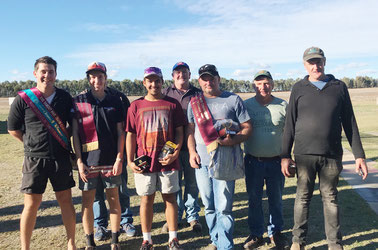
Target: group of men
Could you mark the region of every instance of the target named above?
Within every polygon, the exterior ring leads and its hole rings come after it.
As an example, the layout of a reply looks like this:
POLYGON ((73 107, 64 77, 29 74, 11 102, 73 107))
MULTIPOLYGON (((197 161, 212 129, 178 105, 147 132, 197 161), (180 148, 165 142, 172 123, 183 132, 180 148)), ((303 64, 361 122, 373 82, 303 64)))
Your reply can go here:
POLYGON ((164 81, 162 71, 156 67, 150 67, 144 70, 143 84, 147 91, 147 95, 130 103, 125 95, 106 86, 107 72, 105 64, 98 62, 91 63, 85 71, 91 88, 72 99, 68 93, 54 86, 57 64, 51 57, 38 58, 33 68, 38 85, 31 89, 20 91, 11 108, 8 121, 8 132, 23 143, 25 151, 21 191, 24 195, 24 207, 20 222, 21 249, 29 249, 37 212, 49 178, 62 212, 62 218, 68 237, 67 249, 75 249, 75 233, 76 217, 72 201, 71 188, 75 186, 70 159, 72 152, 70 137, 71 133, 79 172, 79 187, 82 191, 82 218, 86 241, 86 249, 95 249, 96 245, 94 239, 101 240, 111 239, 111 249, 121 249, 118 237, 122 231, 131 236, 135 235, 127 185, 127 166, 133 170, 137 195, 141 196, 140 209, 140 218, 143 240, 140 249, 153 249, 152 235, 153 207, 156 190, 160 191, 165 205, 166 222, 161 230, 169 233, 168 249, 182 249, 177 236, 178 226, 188 224, 194 232, 202 232, 202 226, 199 220, 199 192, 205 209, 205 218, 210 237, 209 249, 233 249, 234 218, 232 214, 235 178, 220 179, 214 175, 214 152, 223 147, 233 147, 244 143, 244 156, 245 178, 249 202, 248 225, 250 233, 243 245, 245 249, 255 249, 264 244, 264 218, 262 206, 263 187, 265 183, 269 206, 268 238, 279 249, 288 248, 288 243, 283 233, 282 194, 286 177, 291 176, 290 165, 296 166, 297 182, 297 192, 294 209, 294 223, 291 249, 304 249, 307 235, 309 208, 316 178, 318 174, 324 210, 325 228, 329 249, 343 249, 340 228, 337 198, 337 185, 342 166, 341 132, 343 128, 356 158, 356 172, 361 173, 364 180, 368 174, 365 157, 346 84, 324 73, 325 59, 324 53, 320 48, 312 47, 304 51, 303 60, 308 76, 294 85, 289 103, 272 95, 274 83, 271 73, 263 69, 256 73, 253 79, 253 86, 257 95, 244 101, 237 95, 220 89, 220 76, 216 66, 207 63, 198 69, 200 90, 190 84, 191 71, 185 62, 177 62, 172 69, 173 85, 162 90, 164 81), (104 201, 104 188, 109 205, 110 232, 108 228, 108 215, 104 201), (227 124, 225 133, 221 133, 216 124, 227 124), (186 222, 180 223, 185 212, 186 222), (294 158, 290 155, 294 144, 294 158), (184 186, 184 196, 180 186, 184 186), (232 125, 238 129, 230 129, 232 125))

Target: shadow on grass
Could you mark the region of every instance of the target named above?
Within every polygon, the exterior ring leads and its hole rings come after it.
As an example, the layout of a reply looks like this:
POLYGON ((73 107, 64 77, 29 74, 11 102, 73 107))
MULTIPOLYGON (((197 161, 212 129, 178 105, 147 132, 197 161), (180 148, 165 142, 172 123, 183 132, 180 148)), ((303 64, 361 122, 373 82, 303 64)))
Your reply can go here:
MULTIPOLYGON (((342 233, 345 237, 344 243, 346 246, 352 245, 356 242, 361 242, 368 241, 368 244, 363 247, 355 249, 368 249, 375 244, 369 242, 377 238, 376 233, 368 233, 373 229, 378 228, 378 217, 370 208, 366 202, 352 189, 343 189, 348 183, 342 179, 339 184, 339 196, 341 227, 342 233)), ((319 193, 315 192, 310 205, 309 229, 307 240, 307 245, 317 245, 312 249, 327 249, 325 241, 322 201, 319 193)), ((233 215, 235 219, 234 238, 245 239, 249 233, 247 218, 248 218, 248 196, 246 192, 239 192, 235 194, 234 209, 233 215)), ((203 226, 203 232, 199 235, 188 230, 180 230, 179 236, 183 241, 188 240, 191 242, 182 244, 185 249, 196 249, 207 246, 210 243, 205 218, 201 215, 200 220, 203 226)), ((291 241, 291 229, 293 225, 293 216, 294 198, 285 198, 283 201, 284 227, 284 235, 291 241)), ((38 216, 36 226, 36 228, 49 227, 57 226, 62 224, 61 215, 53 215, 49 216, 38 216)), ((162 234, 158 231, 166 221, 162 221, 153 223, 152 227, 154 231, 154 240, 155 244, 166 244, 168 238, 168 234, 162 234)), ((0 222, 0 233, 4 232, 19 231, 19 219, 0 222)), ((8 215, 21 214, 23 206, 19 205, 0 209, 1 216, 8 215)), ((127 238, 126 242, 122 242, 122 246, 140 246, 141 242, 140 237, 135 238, 127 238)), ((58 203, 54 200, 50 200, 42 202, 41 209, 45 209, 53 207, 58 207, 58 203)), ((155 213, 164 213, 164 204, 161 202, 156 202, 153 208, 155 213)), ((264 196, 263 207, 266 224, 268 220, 268 208, 266 195, 264 196)), ((296 190, 296 186, 290 186, 285 188, 284 195, 294 194, 296 190)), ((73 204, 81 204, 81 196, 73 197, 73 204)), ((76 211, 77 223, 81 225, 81 211, 76 211)), ((139 205, 131 207, 133 211, 139 210, 139 205)), ((242 248, 242 243, 235 244, 236 249, 242 248)), ((110 247, 106 245, 97 249, 103 249, 110 247)), ((140 236, 140 225, 136 225, 138 230, 140 236)), ((318 182, 314 188, 318 191, 318 182)))

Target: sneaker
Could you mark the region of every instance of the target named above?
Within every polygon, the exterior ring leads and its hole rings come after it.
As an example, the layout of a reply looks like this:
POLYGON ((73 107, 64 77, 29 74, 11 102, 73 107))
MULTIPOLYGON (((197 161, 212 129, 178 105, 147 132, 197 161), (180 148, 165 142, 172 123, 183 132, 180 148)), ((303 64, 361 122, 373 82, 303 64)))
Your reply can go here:
POLYGON ((183 250, 180 245, 177 238, 175 238, 169 242, 168 247, 167 249, 172 250, 183 250))
POLYGON ((276 249, 280 250, 281 248, 282 250, 289 247, 288 242, 285 236, 280 232, 276 232, 271 236, 269 237, 271 242, 271 243, 275 245, 276 249))
POLYGON ((140 248, 140 250, 153 250, 154 248, 152 244, 150 244, 148 240, 144 240, 140 248))
POLYGON ((190 226, 191 226, 193 232, 200 233, 202 232, 202 227, 201 223, 197 220, 194 220, 190 222, 190 226))
POLYGON ((102 226, 98 226, 100 227, 96 227, 96 232, 94 236, 94 239, 98 241, 103 241, 107 240, 111 238, 111 234, 110 230, 109 230, 102 226))
POLYGON ((243 249, 254 249, 264 244, 263 237, 258 237, 251 235, 245 240, 243 247, 245 248, 243 249))
POLYGON ((111 250, 121 250, 121 248, 120 243, 115 243, 111 244, 111 250))
POLYGON ((296 242, 293 242, 291 246, 290 250, 305 250, 305 245, 302 244, 302 245, 296 242))
POLYGON ((136 230, 134 225, 130 223, 126 223, 121 226, 121 232, 126 234, 127 236, 131 237, 135 236, 136 230))

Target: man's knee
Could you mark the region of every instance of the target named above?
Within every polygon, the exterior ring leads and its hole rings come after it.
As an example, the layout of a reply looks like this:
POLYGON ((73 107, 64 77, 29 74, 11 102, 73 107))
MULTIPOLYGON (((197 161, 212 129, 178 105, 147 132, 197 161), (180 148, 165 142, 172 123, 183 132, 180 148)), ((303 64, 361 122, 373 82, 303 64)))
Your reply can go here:
POLYGON ((59 191, 55 193, 56 197, 57 200, 59 204, 71 204, 72 202, 72 196, 71 189, 66 189, 68 190, 60 191, 59 191))
POLYGON ((39 207, 41 203, 42 199, 42 194, 24 194, 24 210, 38 210, 39 207))

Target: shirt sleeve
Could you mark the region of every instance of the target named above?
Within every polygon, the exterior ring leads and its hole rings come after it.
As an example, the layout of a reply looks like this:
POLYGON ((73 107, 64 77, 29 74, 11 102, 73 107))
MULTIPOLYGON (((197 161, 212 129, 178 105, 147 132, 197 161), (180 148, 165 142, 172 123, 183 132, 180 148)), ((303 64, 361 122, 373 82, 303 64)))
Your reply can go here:
POLYGON ((294 141, 295 129, 295 125, 297 118, 296 94, 295 88, 293 88, 293 89, 290 96, 289 103, 286 108, 286 116, 284 130, 282 140, 282 145, 281 158, 291 158, 291 154, 292 148, 294 141))
POLYGON ((189 101, 187 112, 187 115, 188 123, 195 123, 194 116, 191 104, 189 101))
POLYGON ((239 123, 243 123, 249 121, 250 119, 250 117, 246 108, 241 98, 237 95, 236 98, 236 115, 238 119, 239 123))
POLYGON ((8 121, 7 124, 8 130, 14 131, 17 130, 22 130, 24 124, 25 110, 25 106, 26 104, 18 94, 12 103, 8 117, 8 121))
POLYGON ((353 109, 348 90, 345 84, 343 85, 344 95, 344 103, 341 116, 343 128, 346 136, 354 154, 355 158, 365 158, 365 154, 362 145, 358 128, 353 109))
POLYGON ((135 102, 133 102, 128 109, 127 113, 126 128, 126 132, 130 132, 136 134, 136 127, 135 123, 136 113, 136 106, 135 102))

